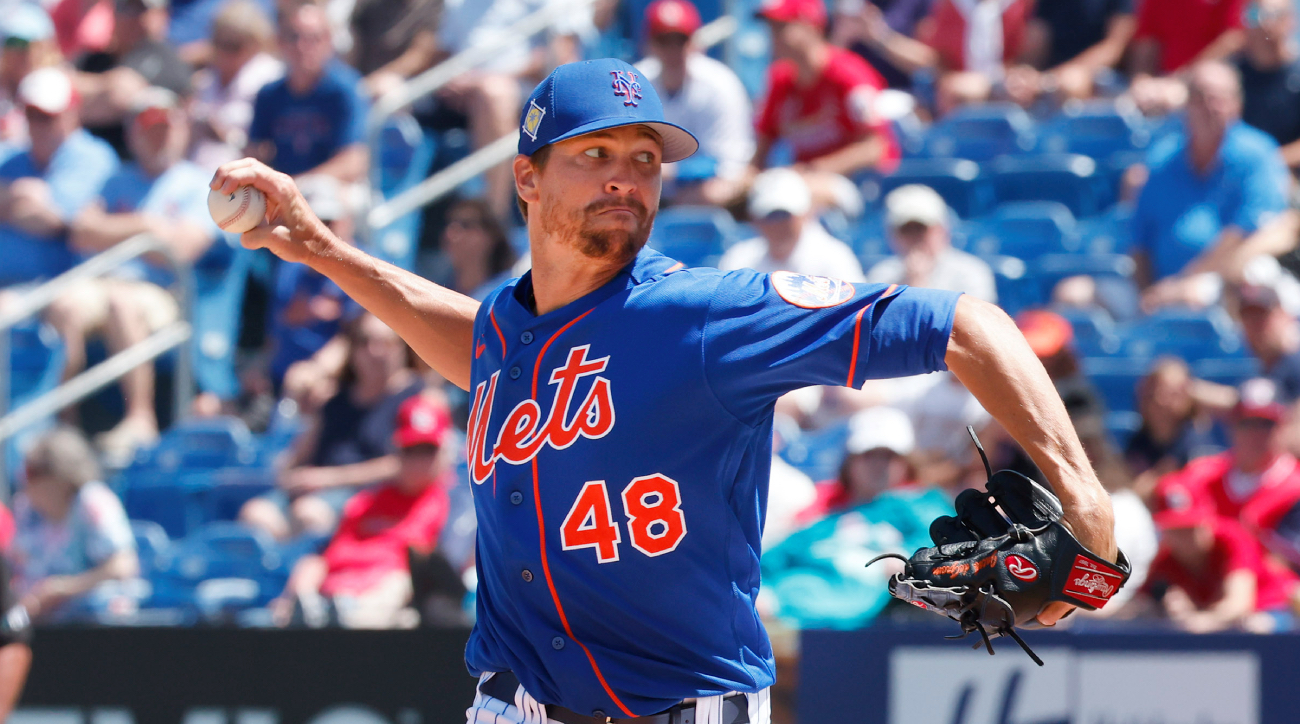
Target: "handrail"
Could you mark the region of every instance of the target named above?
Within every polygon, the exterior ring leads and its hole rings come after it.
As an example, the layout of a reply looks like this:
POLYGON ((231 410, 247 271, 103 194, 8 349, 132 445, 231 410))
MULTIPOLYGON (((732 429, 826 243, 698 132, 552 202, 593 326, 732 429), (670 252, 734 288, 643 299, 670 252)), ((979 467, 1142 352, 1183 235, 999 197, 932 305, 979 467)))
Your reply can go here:
MULTIPOLYGON (((516 45, 521 41, 549 28, 558 20, 576 9, 592 5, 596 0, 561 0, 547 3, 537 10, 519 20, 488 42, 465 49, 391 90, 376 100, 367 117, 366 134, 371 161, 370 166, 371 197, 375 196, 381 187, 381 142, 384 123, 401 109, 419 99, 432 94, 459 76, 491 60, 504 50, 516 45)), ((363 242, 371 241, 373 228, 363 223, 358 229, 363 242)))
MULTIPOLYGON (((0 315, 0 400, 0 477, 7 470, 5 457, 8 439, 32 422, 76 403, 118 379, 135 367, 149 361, 174 348, 180 347, 175 380, 175 404, 178 419, 188 408, 192 391, 189 349, 185 343, 193 334, 189 321, 192 296, 190 270, 178 262, 167 245, 153 236, 142 234, 131 237, 22 295, 0 315), (13 410, 9 411, 11 366, 10 353, 10 330, 19 323, 47 307, 65 294, 76 284, 105 275, 129 261, 148 253, 157 253, 165 259, 176 279, 175 287, 181 318, 129 348, 125 349, 49 391, 13 410)), ((8 495, 8 486, 0 485, 0 495, 8 495)))
MULTIPOLYGON (((478 150, 399 194, 371 208, 366 218, 366 223, 360 225, 368 239, 378 229, 385 227, 405 215, 436 201, 471 179, 515 155, 519 131, 515 130, 478 150)), ((733 16, 722 16, 698 29, 693 36, 695 47, 704 51, 732 36, 739 28, 739 22, 733 16)), ((372 127, 372 158, 378 158, 378 128, 372 127)), ((419 76, 412 84, 425 76, 419 76)), ((388 95, 397 93, 401 87, 388 95)), ((411 102, 412 98, 402 104, 411 102)))

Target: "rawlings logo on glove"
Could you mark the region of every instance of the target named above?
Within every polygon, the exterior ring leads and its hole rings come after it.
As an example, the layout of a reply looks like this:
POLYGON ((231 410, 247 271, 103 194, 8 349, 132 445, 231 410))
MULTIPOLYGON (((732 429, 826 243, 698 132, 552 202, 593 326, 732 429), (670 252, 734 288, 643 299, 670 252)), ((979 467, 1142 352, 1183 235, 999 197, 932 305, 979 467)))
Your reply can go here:
POLYGON ((1006 470, 994 474, 973 429, 968 428, 990 476, 985 491, 965 490, 955 502, 957 516, 942 516, 932 523, 929 531, 936 547, 918 549, 909 559, 894 553, 878 557, 866 565, 891 556, 905 561, 904 572, 890 577, 889 592, 896 598, 947 616, 962 625, 960 638, 978 630, 982 643, 992 655, 991 637, 1011 636, 1040 667, 1043 663, 1016 633, 1015 627, 1037 627, 1036 616, 1049 601, 1061 601, 1090 610, 1101 609, 1128 578, 1131 567, 1121 551, 1113 564, 1088 551, 1060 521, 1064 512, 1057 496, 1023 475, 1006 470))

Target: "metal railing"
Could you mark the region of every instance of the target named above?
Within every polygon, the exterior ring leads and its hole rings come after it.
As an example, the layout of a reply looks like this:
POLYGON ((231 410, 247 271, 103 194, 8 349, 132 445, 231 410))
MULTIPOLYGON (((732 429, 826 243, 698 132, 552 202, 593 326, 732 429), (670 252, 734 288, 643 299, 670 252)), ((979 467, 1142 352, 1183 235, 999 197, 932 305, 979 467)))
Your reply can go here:
MULTIPOLYGON (((372 199, 380 186, 378 160, 383 126, 390 116, 411 103, 434 92, 461 74, 493 58, 497 52, 517 44, 522 37, 529 37, 548 28, 565 13, 590 4, 594 0, 572 0, 572 2, 551 4, 520 20, 492 43, 465 50, 387 94, 376 103, 368 118, 368 142, 370 147, 372 199)), ((438 200, 472 178, 515 156, 519 131, 515 130, 469 155, 394 197, 372 207, 360 227, 364 239, 369 240, 377 230, 387 226, 403 216, 438 200)), ((740 26, 735 16, 725 15, 699 28, 693 36, 695 48, 704 51, 734 35, 740 26)))
MULTIPOLYGON (((192 394, 191 361, 187 343, 193 332, 190 322, 191 290, 190 270, 178 262, 164 243, 150 235, 137 235, 126 240, 22 295, 0 315, 0 384, 0 478, 5 474, 7 441, 27 426, 78 402, 114 382, 139 365, 148 362, 173 349, 179 349, 174 381, 174 400, 177 420, 188 408, 192 394), (164 258, 177 280, 173 288, 180 312, 178 320, 158 330, 142 341, 112 356, 11 411, 9 407, 12 371, 10 329, 44 309, 68 292, 76 284, 101 277, 128 262, 148 253, 156 253, 164 258)), ((0 495, 6 495, 8 486, 0 485, 0 495)))
MULTIPOLYGON (((367 118, 367 142, 371 157, 370 172, 371 199, 375 198, 381 186, 381 145, 383 128, 388 119, 414 102, 434 93, 459 76, 492 60, 503 51, 517 46, 522 41, 551 28, 557 21, 576 10, 585 8, 593 4, 596 0, 568 0, 551 2, 519 20, 490 41, 465 49, 381 96, 372 107, 367 118)), ((381 212, 378 218, 388 218, 389 222, 379 225, 364 223, 358 227, 362 241, 369 242, 373 237, 373 232, 403 215, 389 208, 381 212)), ((387 201, 372 209, 367 221, 380 209, 388 205, 387 201)), ((489 145, 480 151, 499 147, 497 142, 489 145)), ((408 212, 430 202, 426 201, 410 208, 408 212)))

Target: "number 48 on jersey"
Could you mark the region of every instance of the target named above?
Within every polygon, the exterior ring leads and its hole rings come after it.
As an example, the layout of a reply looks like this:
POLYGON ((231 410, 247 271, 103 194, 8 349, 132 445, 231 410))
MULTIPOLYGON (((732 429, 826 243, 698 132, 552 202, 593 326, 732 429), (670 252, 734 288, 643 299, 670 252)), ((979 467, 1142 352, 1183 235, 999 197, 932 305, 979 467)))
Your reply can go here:
MULTIPOLYGON (((680 506, 680 490, 677 482, 661 474, 634 478, 621 492, 630 545, 644 555, 654 557, 673 551, 687 534, 685 518, 680 506)), ((595 548, 599 564, 619 561, 619 545, 623 542, 620 526, 614 519, 605 481, 588 481, 583 487, 561 526, 561 543, 564 550, 595 548)))

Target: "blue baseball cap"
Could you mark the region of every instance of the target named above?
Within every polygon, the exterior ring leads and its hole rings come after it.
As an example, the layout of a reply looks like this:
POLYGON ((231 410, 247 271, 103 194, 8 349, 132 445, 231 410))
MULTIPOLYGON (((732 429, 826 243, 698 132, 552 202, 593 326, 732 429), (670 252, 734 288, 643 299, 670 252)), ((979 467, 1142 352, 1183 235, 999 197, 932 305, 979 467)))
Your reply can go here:
POLYGON ((618 59, 598 59, 561 65, 536 87, 523 108, 518 153, 530 156, 546 145, 608 128, 630 125, 647 125, 663 139, 663 162, 675 162, 692 155, 698 148, 699 142, 689 131, 665 120, 662 104, 654 88, 632 65, 618 59))

